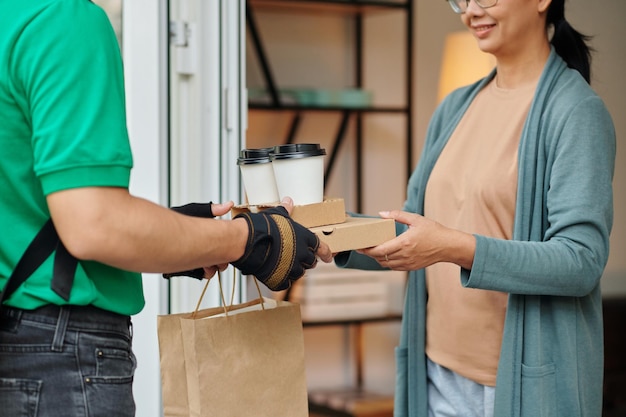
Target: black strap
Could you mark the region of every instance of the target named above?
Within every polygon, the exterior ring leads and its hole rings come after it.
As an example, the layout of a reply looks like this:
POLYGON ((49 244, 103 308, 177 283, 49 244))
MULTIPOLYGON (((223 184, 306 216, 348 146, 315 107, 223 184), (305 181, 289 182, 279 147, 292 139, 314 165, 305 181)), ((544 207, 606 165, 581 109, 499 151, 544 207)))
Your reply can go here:
POLYGON ((56 250, 54 262, 54 269, 51 287, 55 293, 62 297, 65 301, 69 301, 70 292, 73 284, 74 276, 77 265, 77 259, 70 254, 59 239, 57 232, 51 219, 49 219, 40 230, 33 240, 29 245, 19 261, 0 295, 0 305, 6 299, 37 270, 42 263, 56 250))
POLYGON ((77 259, 69 253, 61 241, 57 238, 58 241, 55 254, 53 276, 51 284, 51 289, 66 301, 69 301, 70 293, 73 285, 75 273, 77 266, 77 259))

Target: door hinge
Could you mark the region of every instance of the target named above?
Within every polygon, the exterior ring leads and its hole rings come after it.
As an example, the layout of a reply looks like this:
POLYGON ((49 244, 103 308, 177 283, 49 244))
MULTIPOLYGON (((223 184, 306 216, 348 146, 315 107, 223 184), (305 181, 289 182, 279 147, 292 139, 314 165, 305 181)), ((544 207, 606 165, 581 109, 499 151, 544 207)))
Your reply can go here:
POLYGON ((190 28, 188 23, 184 21, 170 21, 169 26, 169 40, 171 45, 179 47, 187 47, 189 42, 190 34, 190 28))
POLYGON ((189 23, 185 21, 171 21, 169 25, 169 30, 170 44, 174 47, 175 67, 177 73, 183 75, 195 75, 198 65, 198 57, 197 27, 197 23, 189 23))

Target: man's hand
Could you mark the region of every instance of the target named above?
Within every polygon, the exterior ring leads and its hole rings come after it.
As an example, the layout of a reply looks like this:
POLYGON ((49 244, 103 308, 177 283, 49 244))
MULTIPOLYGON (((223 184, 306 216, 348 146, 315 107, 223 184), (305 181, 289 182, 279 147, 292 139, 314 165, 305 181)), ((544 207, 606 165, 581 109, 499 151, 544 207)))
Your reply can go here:
MULTIPOLYGON (((329 263, 333 261, 334 255, 331 251, 329 247, 326 243, 320 241, 320 243, 316 253, 319 258, 325 263, 329 263)), ((285 207, 291 217, 293 210, 294 205, 293 200, 289 197, 285 197, 281 202, 281 206, 285 207)))
POLYGON ((315 234, 291 219, 289 214, 293 207, 292 199, 288 198, 282 201, 282 205, 256 213, 241 213, 234 218, 244 218, 248 224, 249 235, 244 254, 240 259, 231 264, 237 268, 244 274, 253 275, 272 290, 276 291, 289 288, 292 282, 304 275, 305 270, 315 267, 318 254, 324 262, 332 261, 332 255, 327 245, 321 243, 319 239, 315 234))

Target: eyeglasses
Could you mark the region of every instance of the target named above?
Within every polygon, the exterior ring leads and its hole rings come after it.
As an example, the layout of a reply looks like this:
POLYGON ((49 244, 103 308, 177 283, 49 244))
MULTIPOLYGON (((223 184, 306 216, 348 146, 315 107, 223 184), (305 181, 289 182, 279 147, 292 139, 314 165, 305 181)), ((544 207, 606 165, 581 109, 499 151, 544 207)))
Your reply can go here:
MULTIPOLYGON (((458 14, 464 14, 471 0, 446 0, 450 5, 454 12, 458 14)), ((496 5, 498 0, 474 0, 479 7, 486 9, 492 7, 496 5)))

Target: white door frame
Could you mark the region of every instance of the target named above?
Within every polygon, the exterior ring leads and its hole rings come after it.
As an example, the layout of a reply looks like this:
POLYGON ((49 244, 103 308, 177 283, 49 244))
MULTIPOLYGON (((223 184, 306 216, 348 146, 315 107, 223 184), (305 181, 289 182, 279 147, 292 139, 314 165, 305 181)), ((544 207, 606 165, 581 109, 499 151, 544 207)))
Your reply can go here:
MULTIPOLYGON (((170 0, 170 20, 174 34, 171 49, 170 99, 171 107, 171 153, 170 164, 171 204, 176 205, 194 201, 209 202, 241 201, 241 185, 239 169, 236 163, 239 151, 243 145, 246 123, 247 103, 244 84, 245 80, 245 8, 243 0, 170 0)), ((203 282, 186 279, 176 279, 171 282, 170 308, 172 312, 190 311, 197 303, 203 282)), ((217 283, 213 280, 203 300, 202 307, 219 305, 221 299, 217 283)), ((235 301, 240 301, 243 295, 239 280, 235 280, 235 301)), ((232 280, 224 278, 223 283, 225 294, 231 294, 232 280)), ((223 276, 230 277, 233 271, 231 267, 223 276)))
MULTIPOLYGON (((128 0, 123 2, 123 49, 125 72, 128 126, 134 160, 131 182, 131 193, 165 206, 197 201, 241 201, 241 183, 236 161, 239 150, 243 147, 247 120, 247 96, 245 88, 245 0, 128 0), (182 41, 186 49, 170 46, 170 20, 186 22, 190 31, 182 41), (170 53, 172 60, 172 75, 168 74, 170 53)), ((143 282, 146 305, 141 313, 133 317, 134 337, 134 350, 138 360, 134 389, 138 417, 162 416, 159 358, 156 319, 157 315, 175 311, 188 311, 194 307, 202 284, 192 279, 176 278, 169 283, 156 274, 144 274, 143 282)), ((214 288, 209 293, 204 304, 219 305, 219 297, 214 288)), ((236 284, 236 302, 246 296, 239 279, 236 284)), ((226 280, 226 292, 231 290, 230 280, 226 280)))
MULTIPOLYGON (((168 130, 167 57, 168 38, 167 21, 167 0, 128 0, 123 2, 123 47, 127 108, 127 120, 134 161, 130 189, 133 194, 163 205, 168 202, 167 153, 168 130)), ((134 391, 138 417, 162 416, 158 343, 156 328, 156 316, 167 311, 168 284, 158 274, 144 274, 143 282, 146 305, 141 313, 133 317, 133 345, 138 361, 134 382, 134 391)))

